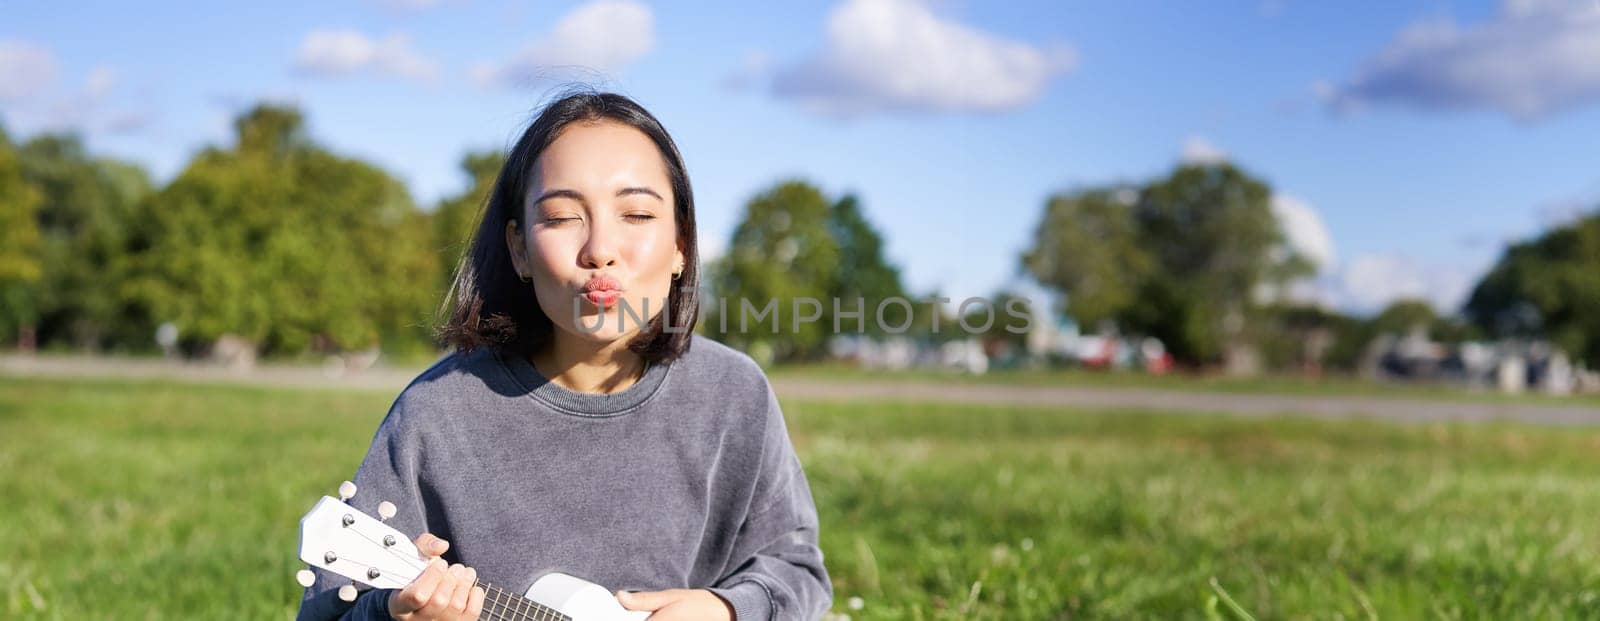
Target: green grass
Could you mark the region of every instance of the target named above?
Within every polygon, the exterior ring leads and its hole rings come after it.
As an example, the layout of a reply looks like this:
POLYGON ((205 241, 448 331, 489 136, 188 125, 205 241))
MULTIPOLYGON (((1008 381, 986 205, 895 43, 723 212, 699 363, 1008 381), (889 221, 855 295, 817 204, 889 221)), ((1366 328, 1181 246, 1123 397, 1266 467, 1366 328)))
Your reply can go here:
POLYGON ((1600 394, 1583 394, 1556 396, 1535 391, 1509 395, 1486 387, 1471 387, 1445 382, 1372 381, 1350 375, 1330 374, 1316 378, 1287 374, 1269 374, 1251 377, 1232 377, 1224 375, 1175 372, 1164 376, 1132 371, 1106 371, 1079 369, 995 369, 983 375, 971 375, 951 369, 870 370, 839 363, 809 363, 776 366, 768 371, 773 379, 813 379, 833 381, 856 381, 949 382, 1027 386, 1059 386, 1211 392, 1245 394, 1276 394, 1318 396, 1351 396, 1487 402, 1600 405, 1600 394))
MULTIPOLYGON (((1495 425, 1417 425, 908 404, 864 405, 784 401, 786 415, 818 502, 824 550, 837 592, 835 610, 859 619, 1243 618, 1528 618, 1600 616, 1600 430, 1495 425)), ((352 471, 393 395, 151 382, 0 380, 0 617, 61 619, 290 618, 301 590, 292 580, 297 520, 309 505, 352 471)))

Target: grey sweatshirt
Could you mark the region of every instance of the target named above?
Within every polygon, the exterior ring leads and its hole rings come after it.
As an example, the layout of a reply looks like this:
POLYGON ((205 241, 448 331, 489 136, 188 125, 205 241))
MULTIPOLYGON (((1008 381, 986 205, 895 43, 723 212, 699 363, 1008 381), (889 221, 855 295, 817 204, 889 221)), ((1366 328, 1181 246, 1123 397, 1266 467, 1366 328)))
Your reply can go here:
MULTIPOLYGON (((487 348, 447 356, 417 377, 395 400, 356 473, 353 506, 375 517, 379 501, 394 502, 399 512, 387 523, 411 537, 429 531, 451 542, 444 559, 476 567, 480 579, 519 595, 543 574, 559 570, 615 591, 708 588, 733 604, 737 621, 816 619, 831 606, 832 588, 818 544, 818 520, 813 499, 775 396, 763 372, 747 355, 696 334, 687 353, 674 362, 649 365, 638 382, 613 394, 578 393, 548 381, 524 358, 487 348)), ((335 591, 350 580, 316 568, 317 580, 304 594, 297 619, 386 619, 388 589, 365 589, 353 605, 339 600, 335 591)))

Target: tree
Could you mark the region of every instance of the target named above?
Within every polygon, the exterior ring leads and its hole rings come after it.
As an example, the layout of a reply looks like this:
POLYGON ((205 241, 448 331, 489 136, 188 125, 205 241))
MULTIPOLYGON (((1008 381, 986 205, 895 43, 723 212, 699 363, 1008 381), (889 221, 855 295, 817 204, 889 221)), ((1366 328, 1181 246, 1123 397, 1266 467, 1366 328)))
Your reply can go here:
POLYGON ((1600 209, 1570 224, 1552 229, 1536 238, 1511 245, 1493 267, 1475 286, 1464 308, 1467 317, 1487 333, 1501 337, 1523 337, 1542 336, 1566 351, 1576 359, 1592 365, 1600 365, 1600 303, 1600 231, 1600 209))
MULTIPOLYGON (((971 305, 965 315, 957 319, 973 329, 971 336, 975 336, 990 344, 1008 347, 1016 354, 1026 349, 1028 333, 1024 330, 1030 328, 1033 321, 1032 316, 1031 299, 1003 289, 989 295, 985 305, 971 305)), ((959 323, 956 327, 964 336, 969 335, 959 323)))
POLYGON ((840 334, 863 334, 876 339, 889 334, 876 319, 880 302, 890 298, 906 298, 913 308, 909 318, 901 305, 885 307, 885 321, 894 325, 908 323, 907 332, 918 334, 921 327, 933 321, 932 313, 905 293, 898 268, 885 259, 883 238, 867 218, 859 197, 849 193, 832 202, 816 186, 801 180, 787 180, 752 198, 724 256, 707 266, 713 304, 708 305, 699 326, 704 333, 750 351, 770 351, 776 360, 810 359, 822 355, 838 320, 840 334), (769 302, 773 303, 771 314, 758 322, 769 302), (796 316, 811 319, 795 329, 796 316), (860 318, 843 316, 860 312, 860 318), (715 303, 726 299, 726 308, 715 303), (833 312, 836 299, 840 313, 833 312))
MULTIPOLYGON (((714 306, 707 309, 708 331, 743 349, 765 342, 779 359, 807 358, 820 354, 831 327, 818 321, 802 324, 795 330, 797 299, 812 299, 825 306, 840 261, 839 248, 828 227, 831 204, 817 187, 805 181, 789 179, 754 197, 747 203, 744 217, 736 228, 725 256, 714 266, 711 275, 717 295, 726 301, 726 332, 721 332, 724 309, 714 306), (775 310, 758 324, 755 317, 772 302, 775 310), (756 311, 743 313, 746 302, 756 311)), ((816 310, 802 302, 801 313, 808 317, 816 310)))
POLYGON ((1416 298, 1402 298, 1391 302, 1369 321, 1374 334, 1388 333, 1402 335, 1416 328, 1431 332, 1436 323, 1441 319, 1428 301, 1416 298))
POLYGON ((0 126, 0 343, 13 334, 21 342, 28 338, 22 333, 32 329, 38 320, 37 285, 43 275, 43 269, 39 258, 40 236, 37 220, 38 194, 24 179, 18 157, 6 132, 0 126))
POLYGON ((431 216, 434 224, 434 238, 433 246, 440 254, 440 258, 445 269, 441 270, 443 281, 440 289, 441 295, 448 287, 458 263, 470 240, 473 225, 477 223, 505 159, 505 154, 498 151, 486 151, 466 154, 459 165, 472 184, 460 194, 440 201, 431 216))
POLYGON ((1051 197, 1047 202, 1044 216, 1035 231, 1033 245, 1022 254, 1022 265, 1039 283, 1066 293, 1067 310, 1080 324, 1091 326, 1126 315, 1137 302, 1140 284, 1147 280, 1155 265, 1153 254, 1147 249, 1132 207, 1137 192, 1127 187, 1085 190, 1051 197))
POLYGON ((224 334, 236 334, 272 352, 297 353, 309 349, 348 350, 372 346, 389 337, 413 341, 427 339, 427 319, 437 291, 417 284, 437 282, 438 254, 428 251, 435 237, 432 225, 397 180, 371 164, 329 153, 307 139, 301 115, 292 108, 261 105, 236 120, 236 144, 230 149, 210 148, 197 155, 173 182, 145 202, 135 240, 137 275, 126 284, 130 296, 144 303, 153 317, 175 322, 189 345, 206 344, 224 334))
POLYGON ((1293 369, 1307 376, 1319 376, 1327 366, 1348 368, 1353 366, 1366 342, 1366 336, 1354 341, 1354 351, 1348 355, 1348 360, 1338 358, 1343 337, 1350 334, 1364 322, 1313 304, 1277 301, 1263 307, 1256 313, 1258 325, 1255 333, 1267 367, 1275 369, 1293 369))
POLYGON ((88 155, 79 136, 71 134, 50 134, 33 137, 19 149, 22 177, 40 196, 37 215, 41 240, 39 256, 43 270, 32 295, 40 320, 39 342, 68 341, 83 349, 99 349, 111 341, 132 338, 131 332, 142 332, 146 339, 148 334, 115 286, 126 276, 126 245, 136 203, 152 190, 147 174, 136 165, 88 155))
POLYGON ((877 308, 884 299, 907 296, 902 285, 898 269, 885 259, 882 237, 866 218, 857 195, 847 194, 831 206, 825 226, 837 247, 838 261, 831 276, 821 322, 831 330, 835 321, 832 300, 838 300, 841 313, 861 312, 860 321, 839 317, 841 332, 855 330, 858 322, 865 334, 880 337, 886 333, 875 319, 877 308))
POLYGON ((1177 358, 1197 362, 1214 361, 1244 345, 1253 291, 1262 283, 1275 284, 1312 271, 1310 264, 1287 248, 1284 233, 1270 206, 1272 189, 1229 163, 1181 166, 1168 177, 1145 187, 1134 210, 1144 239, 1157 258, 1157 268, 1145 282, 1144 292, 1165 304, 1135 307, 1130 327, 1161 337, 1177 358), (1176 322, 1166 319, 1174 315, 1182 319, 1176 322))
POLYGON ((1271 189, 1229 163, 1180 166, 1169 175, 1138 188, 1091 189, 1050 199, 1032 246, 1022 255, 1023 266, 1040 282, 1064 292, 1069 312, 1082 324, 1091 325, 1110 318, 1127 330, 1159 337, 1177 359, 1193 365, 1226 360, 1230 366, 1252 350, 1248 328, 1255 305, 1251 297, 1260 285, 1279 284, 1312 272, 1313 265, 1291 249, 1270 205, 1271 189))

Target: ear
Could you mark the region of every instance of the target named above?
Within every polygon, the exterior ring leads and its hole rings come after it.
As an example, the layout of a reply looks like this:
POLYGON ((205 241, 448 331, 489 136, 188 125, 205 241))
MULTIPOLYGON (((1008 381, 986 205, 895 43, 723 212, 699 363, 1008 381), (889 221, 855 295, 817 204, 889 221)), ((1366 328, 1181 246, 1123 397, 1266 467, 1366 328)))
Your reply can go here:
POLYGON ((528 267, 527 253, 525 240, 517 228, 518 221, 514 218, 507 221, 505 231, 505 242, 514 268, 518 277, 531 277, 528 267))

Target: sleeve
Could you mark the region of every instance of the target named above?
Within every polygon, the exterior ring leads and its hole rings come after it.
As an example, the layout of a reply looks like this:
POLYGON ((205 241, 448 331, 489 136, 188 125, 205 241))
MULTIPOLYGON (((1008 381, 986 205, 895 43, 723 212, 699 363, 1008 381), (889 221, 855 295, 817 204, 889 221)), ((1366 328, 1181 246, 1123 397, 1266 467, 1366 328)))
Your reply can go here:
MULTIPOLYGON (((405 410, 406 395, 401 393, 379 427, 353 479, 358 491, 348 504, 376 518, 378 504, 386 500, 396 505, 396 514, 386 523, 413 538, 427 530, 419 472, 422 442, 405 410)), ((315 582, 305 589, 297 615, 297 621, 346 621, 391 620, 387 606, 392 589, 373 589, 357 584, 362 591, 353 604, 338 598, 337 589, 353 580, 314 566, 315 582)))
POLYGON ((832 605, 832 587, 818 543, 818 516, 806 477, 788 434, 777 399, 768 385, 768 407, 758 479, 750 509, 737 535, 731 565, 735 570, 708 589, 732 604, 736 621, 814 620, 822 616, 832 605))

